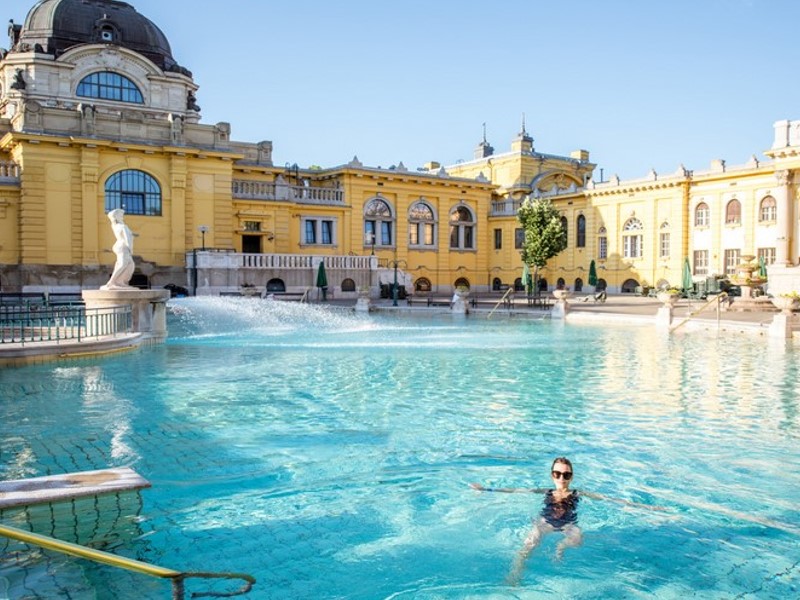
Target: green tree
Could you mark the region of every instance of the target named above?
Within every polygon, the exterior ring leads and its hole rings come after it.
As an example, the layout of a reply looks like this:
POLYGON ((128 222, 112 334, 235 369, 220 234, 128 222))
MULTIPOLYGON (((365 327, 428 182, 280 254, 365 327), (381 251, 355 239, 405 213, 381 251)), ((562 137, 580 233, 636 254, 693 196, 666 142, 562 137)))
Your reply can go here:
POLYGON ((534 290, 538 288, 538 274, 539 268, 544 267, 549 259, 557 255, 567 247, 566 231, 562 225, 561 216, 549 200, 545 198, 539 198, 532 201, 529 196, 523 202, 518 212, 517 217, 524 231, 524 242, 521 254, 523 263, 533 267, 534 290))

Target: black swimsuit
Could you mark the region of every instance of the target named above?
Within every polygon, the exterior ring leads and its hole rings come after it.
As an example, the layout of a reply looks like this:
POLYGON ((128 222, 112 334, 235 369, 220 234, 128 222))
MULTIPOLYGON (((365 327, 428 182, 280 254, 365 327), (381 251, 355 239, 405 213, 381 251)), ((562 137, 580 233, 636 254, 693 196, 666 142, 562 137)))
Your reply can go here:
POLYGON ((577 521, 577 506, 579 501, 578 492, 574 491, 566 498, 560 501, 555 499, 552 490, 548 490, 545 495, 544 500, 544 506, 541 513, 541 517, 549 524, 556 529, 560 529, 567 525, 577 521))

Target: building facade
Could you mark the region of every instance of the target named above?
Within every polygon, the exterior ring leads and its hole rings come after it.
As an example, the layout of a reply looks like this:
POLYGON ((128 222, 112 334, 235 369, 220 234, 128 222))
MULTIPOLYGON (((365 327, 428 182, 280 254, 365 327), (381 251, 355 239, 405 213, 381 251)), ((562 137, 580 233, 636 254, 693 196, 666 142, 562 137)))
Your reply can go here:
POLYGON ((549 197, 563 216, 569 246, 542 273, 547 285, 583 290, 592 260, 609 291, 631 291, 639 286, 680 285, 683 262, 688 258, 696 278, 727 274, 749 254, 783 266, 800 259, 798 216, 800 122, 782 121, 775 124, 775 142, 764 159, 733 168, 718 160, 704 173, 679 169, 670 175, 651 173, 641 180, 595 182, 594 167, 584 149, 564 157, 538 152, 524 125, 508 152, 496 153, 484 137, 471 160, 450 166, 371 168, 354 159, 341 167, 306 169, 273 165, 271 141, 252 143, 233 141, 230 123, 204 124, 193 74, 177 62, 162 31, 128 4, 111 0, 45 0, 32 7, 23 24, 9 25, 9 49, 0 51, 0 285, 4 291, 40 291, 97 287, 106 281, 115 261, 106 212, 124 207, 127 223, 135 233, 136 284, 158 287, 174 282, 199 294, 214 294, 250 286, 272 291, 301 290, 312 286, 317 264, 325 261, 333 293, 347 293, 388 282, 398 270, 406 289, 447 292, 460 285, 479 291, 520 284, 522 235, 515 214, 524 197, 549 197))

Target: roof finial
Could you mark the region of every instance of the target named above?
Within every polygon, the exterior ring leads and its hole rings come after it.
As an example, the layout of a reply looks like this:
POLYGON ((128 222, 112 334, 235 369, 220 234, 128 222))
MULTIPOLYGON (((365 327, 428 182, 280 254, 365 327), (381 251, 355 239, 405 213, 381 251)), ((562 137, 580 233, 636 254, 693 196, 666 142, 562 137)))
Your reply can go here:
POLYGON ((486 128, 486 122, 483 122, 482 126, 483 128, 483 143, 487 143, 486 128))
POLYGON ((525 113, 523 111, 522 116, 522 129, 521 133, 523 136, 527 134, 526 129, 525 113))

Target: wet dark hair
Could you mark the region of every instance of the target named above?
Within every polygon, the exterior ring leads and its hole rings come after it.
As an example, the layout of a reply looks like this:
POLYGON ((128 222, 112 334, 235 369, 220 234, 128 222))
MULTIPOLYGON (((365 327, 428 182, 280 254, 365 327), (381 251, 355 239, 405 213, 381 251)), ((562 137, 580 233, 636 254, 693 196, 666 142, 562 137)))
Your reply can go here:
POLYGON ((563 464, 567 465, 570 469, 572 471, 573 469, 571 461, 568 458, 564 457, 557 457, 553 462, 552 467, 551 465, 551 470, 553 470, 553 467, 557 464, 563 464))

